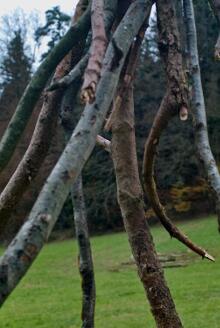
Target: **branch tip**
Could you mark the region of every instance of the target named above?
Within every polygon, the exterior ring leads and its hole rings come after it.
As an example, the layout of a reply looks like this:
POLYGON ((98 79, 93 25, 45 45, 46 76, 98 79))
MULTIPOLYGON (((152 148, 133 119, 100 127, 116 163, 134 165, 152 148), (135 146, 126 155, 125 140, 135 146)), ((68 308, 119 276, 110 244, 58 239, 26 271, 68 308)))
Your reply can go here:
POLYGON ((215 262, 215 258, 209 254, 205 251, 204 258, 205 258, 213 262, 215 262))

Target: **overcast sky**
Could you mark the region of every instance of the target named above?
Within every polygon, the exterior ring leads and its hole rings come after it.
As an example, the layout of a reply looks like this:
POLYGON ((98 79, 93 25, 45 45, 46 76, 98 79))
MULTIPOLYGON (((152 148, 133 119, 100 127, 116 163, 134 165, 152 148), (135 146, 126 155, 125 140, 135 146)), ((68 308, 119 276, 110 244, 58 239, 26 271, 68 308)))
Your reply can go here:
POLYGON ((29 12, 35 10, 39 11, 43 14, 46 10, 51 8, 55 6, 60 6, 61 10, 70 14, 75 6, 78 0, 0 0, 0 14, 1 16, 10 12, 14 10, 19 7, 20 8, 22 8, 25 12, 29 12))

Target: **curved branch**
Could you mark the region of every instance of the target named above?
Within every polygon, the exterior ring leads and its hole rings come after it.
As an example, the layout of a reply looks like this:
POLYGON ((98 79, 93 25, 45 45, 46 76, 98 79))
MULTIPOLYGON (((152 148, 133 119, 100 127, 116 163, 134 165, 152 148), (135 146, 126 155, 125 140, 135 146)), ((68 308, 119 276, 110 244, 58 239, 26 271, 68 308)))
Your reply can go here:
POLYGON ((143 0, 136 0, 129 9, 116 30, 108 47, 105 55, 102 76, 97 87, 95 102, 91 105, 87 105, 63 153, 49 177, 40 194, 31 212, 28 220, 23 226, 20 231, 0 259, 0 304, 1 306, 25 274, 39 253, 44 244, 47 240, 56 221, 66 199, 72 184, 76 180, 95 145, 97 135, 101 129, 103 124, 108 110, 114 96, 123 64, 133 40, 149 13, 149 5, 151 8, 151 1, 143 0))
POLYGON ((90 28, 90 6, 78 22, 72 26, 66 34, 56 46, 52 50, 36 71, 26 89, 5 132, 0 143, 0 171, 2 171, 9 161, 24 130, 35 106, 51 74, 52 74, 56 67, 66 54, 70 51, 73 46, 77 45, 80 40, 85 38, 90 28))
POLYGON ((173 4, 167 0, 156 0, 157 7, 159 38, 159 47, 161 55, 164 60, 166 69, 168 84, 168 90, 162 102, 159 110, 155 118, 149 135, 145 147, 143 165, 143 171, 144 187, 151 205, 162 224, 172 237, 177 239, 199 255, 208 259, 214 261, 213 257, 200 247, 195 244, 176 227, 167 216, 165 209, 160 202, 157 192, 154 177, 154 160, 158 143, 162 132, 166 127, 170 119, 179 112, 180 116, 185 119, 188 109, 188 94, 185 83, 185 79, 183 71, 181 50, 177 25, 173 4))
POLYGON ((156 184, 153 176, 155 155, 160 136, 172 116, 175 112, 175 103, 172 104, 170 101, 170 94, 169 91, 164 98, 162 102, 159 110, 157 114, 152 127, 145 146, 144 161, 144 171, 143 173, 145 189, 147 194, 147 197, 155 213, 158 217, 160 221, 165 228, 171 236, 175 238, 184 244, 193 251, 204 258, 214 261, 213 257, 200 247, 195 244, 174 225, 166 214, 166 210, 160 202, 156 188, 156 184))

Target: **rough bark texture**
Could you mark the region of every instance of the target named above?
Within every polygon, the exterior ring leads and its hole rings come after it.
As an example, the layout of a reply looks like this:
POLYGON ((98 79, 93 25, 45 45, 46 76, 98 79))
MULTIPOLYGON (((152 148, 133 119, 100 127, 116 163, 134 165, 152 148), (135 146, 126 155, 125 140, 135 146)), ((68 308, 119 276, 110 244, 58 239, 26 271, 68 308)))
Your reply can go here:
POLYGON ((69 192, 72 184, 76 180, 93 149, 96 141, 96 137, 100 130, 104 122, 105 117, 113 98, 124 61, 133 40, 149 13, 151 8, 151 1, 136 0, 131 6, 115 32, 109 45, 105 56, 102 75, 97 87, 95 103, 86 106, 82 116, 73 133, 71 138, 57 164, 50 175, 35 204, 31 212, 28 220, 23 226, 20 231, 4 253, 0 260, 0 304, 2 305, 6 299, 24 275, 36 257, 47 240, 56 221, 69 192))
MULTIPOLYGON (((219 29, 220 29, 220 0, 209 0, 209 2, 218 21, 219 25, 219 29)), ((219 35, 215 46, 215 58, 216 60, 220 60, 220 32, 219 30, 219 35)))
POLYGON ((98 81, 99 81, 102 67, 102 64, 106 49, 107 45, 107 39, 105 31, 104 20, 104 9, 103 0, 92 0, 91 14, 92 36, 92 43, 90 51, 90 55, 87 67, 84 76, 84 80, 82 88, 81 97, 84 103, 92 103, 94 100, 96 88, 98 81))
POLYGON ((210 147, 207 126, 206 111, 203 90, 202 86, 198 52, 197 45, 197 38, 194 11, 192 0, 183 0, 184 7, 184 11, 187 34, 187 40, 189 56, 190 72, 191 77, 193 86, 193 92, 192 97, 193 107, 194 125, 195 129, 196 145, 199 158, 204 168, 207 175, 209 184, 211 188, 214 192, 216 201, 216 206, 218 218, 218 228, 220 233, 220 175, 213 155, 210 147))
MULTIPOLYGON (((4 232, 4 228, 14 208, 21 198, 34 178, 35 178, 46 156, 51 143, 51 140, 56 130, 56 126, 61 102, 64 90, 60 89, 50 93, 46 93, 44 97, 44 101, 34 132, 31 142, 23 158, 19 164, 16 170, 3 191, 0 196, 0 236, 4 232)), ((54 75, 53 80, 59 80, 63 77, 70 71, 71 67, 77 63, 81 57, 84 46, 86 34, 84 34, 81 40, 79 40, 70 53, 65 56, 65 57, 57 67, 54 75)), ((84 9, 84 4, 85 0, 81 0, 78 4, 72 20, 72 24, 76 23, 77 21, 83 13, 82 6, 84 9)))
POLYGON ((164 208, 159 199, 156 188, 153 171, 154 171, 154 163, 157 146, 162 132, 166 127, 170 119, 175 115, 179 113, 180 119, 185 120, 188 114, 188 96, 183 69, 181 49, 176 17, 173 1, 163 0, 156 0, 158 19, 159 41, 159 48, 161 56, 164 59, 167 78, 167 91, 165 96, 162 101, 161 105, 154 121, 145 146, 143 169, 144 187, 151 205, 163 225, 173 238, 174 237, 198 254, 211 260, 215 260, 207 252, 195 244, 177 228, 175 226, 168 217, 164 208))
POLYGON ((145 215, 142 190, 139 177, 135 137, 133 103, 133 90, 131 85, 127 85, 123 103, 114 112, 114 117, 112 120, 112 136, 111 149, 116 175, 118 200, 121 210, 132 251, 138 270, 139 275, 144 287, 151 306, 151 310, 154 316, 157 326, 161 328, 172 328, 183 327, 176 312, 175 307, 169 289, 166 284, 161 266, 157 257, 152 238, 145 215))
POLYGON ((79 251, 79 269, 82 281, 82 300, 82 328, 94 328, 95 301, 96 295, 94 273, 92 256, 88 230, 86 213, 84 197, 83 192, 82 179, 80 174, 77 180, 74 184, 72 188, 72 199, 74 207, 74 221, 75 225, 76 237, 78 243, 79 251))
POLYGON ((0 145, 0 171, 2 171, 9 161, 24 130, 40 95, 44 88, 49 78, 61 60, 71 49, 74 45, 78 44, 79 40, 85 38, 90 27, 90 7, 88 9, 79 21, 72 26, 60 42, 55 46, 47 57, 39 67, 32 78, 23 95, 9 124, 7 129, 2 138, 0 145))

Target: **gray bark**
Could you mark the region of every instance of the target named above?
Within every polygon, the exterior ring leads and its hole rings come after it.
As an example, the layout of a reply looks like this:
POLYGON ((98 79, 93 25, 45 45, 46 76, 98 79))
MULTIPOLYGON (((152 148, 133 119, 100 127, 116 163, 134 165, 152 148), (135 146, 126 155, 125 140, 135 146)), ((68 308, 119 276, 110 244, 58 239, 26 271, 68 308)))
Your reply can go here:
POLYGON ((25 223, 0 260, 0 304, 3 304, 6 299, 24 275, 40 251, 50 234, 66 199, 72 184, 76 180, 93 149, 96 141, 96 137, 100 130, 103 124, 114 95, 124 61, 133 40, 151 10, 152 1, 137 0, 132 4, 116 30, 109 45, 104 59, 104 63, 101 78, 97 87, 95 103, 87 105, 63 153, 48 179, 39 196, 30 214, 28 221, 25 223))
POLYGON ((196 145, 199 158, 204 168, 207 175, 209 184, 211 188, 214 192, 216 200, 216 206, 218 218, 219 231, 220 233, 220 177, 218 169, 213 155, 210 147, 207 126, 206 111, 203 90, 202 86, 200 69, 197 45, 197 38, 193 4, 192 0, 184 0, 183 3, 184 7, 184 11, 187 33, 187 42, 189 54, 190 73, 193 85, 193 93, 192 97, 193 105, 194 125, 195 129, 196 145))
POLYGON ((26 126, 38 99, 53 71, 62 59, 80 39, 86 36, 90 27, 90 6, 80 20, 72 26, 63 38, 52 50, 47 57, 42 63, 34 74, 21 99, 12 118, 11 119, 7 128, 0 142, 0 171, 2 171, 9 161, 24 130, 26 126))

